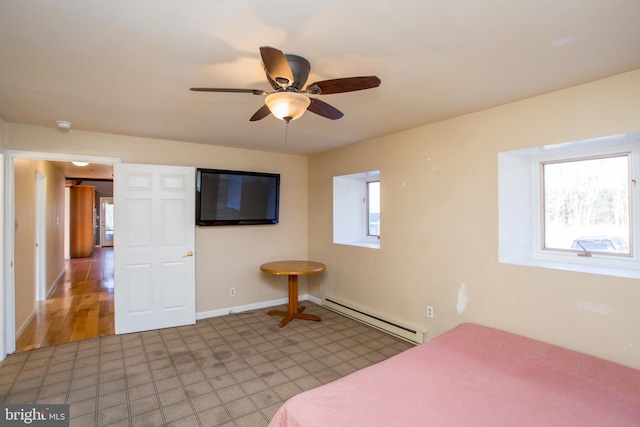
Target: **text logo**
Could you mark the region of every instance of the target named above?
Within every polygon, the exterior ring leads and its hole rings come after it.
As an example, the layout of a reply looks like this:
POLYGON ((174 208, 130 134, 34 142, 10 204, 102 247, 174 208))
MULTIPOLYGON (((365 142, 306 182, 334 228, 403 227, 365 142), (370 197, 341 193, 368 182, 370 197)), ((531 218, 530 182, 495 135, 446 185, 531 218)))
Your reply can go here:
POLYGON ((28 405, 18 404, 4 404, 0 406, 0 425, 5 426, 27 426, 50 427, 69 427, 69 405, 65 404, 32 404, 28 405))

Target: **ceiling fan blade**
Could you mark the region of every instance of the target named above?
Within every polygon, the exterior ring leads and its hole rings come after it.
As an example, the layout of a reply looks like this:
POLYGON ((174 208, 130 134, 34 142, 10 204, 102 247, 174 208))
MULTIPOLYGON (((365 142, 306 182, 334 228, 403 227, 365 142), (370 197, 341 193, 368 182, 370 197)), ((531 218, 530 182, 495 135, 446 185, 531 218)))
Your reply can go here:
POLYGON ((212 92, 235 93, 247 93, 257 95, 266 95, 267 92, 263 90, 249 89, 242 89, 220 88, 201 88, 198 87, 194 88, 190 88, 191 91, 212 92))
POLYGON ((288 62, 283 52, 275 48, 266 46, 262 46, 260 49, 261 57, 267 73, 272 80, 283 86, 287 86, 294 83, 294 79, 293 74, 288 62))
POLYGON ((308 85, 306 91, 313 94, 321 95, 350 92, 374 88, 378 87, 381 83, 381 80, 375 76, 365 76, 361 77, 353 77, 333 79, 316 82, 308 85))
POLYGON ((257 121, 262 119, 272 113, 266 104, 256 111, 252 117, 251 116, 250 121, 257 121))
POLYGON ((333 120, 339 119, 345 115, 342 112, 325 102, 318 99, 310 98, 311 102, 307 109, 307 110, 326 118, 333 120))

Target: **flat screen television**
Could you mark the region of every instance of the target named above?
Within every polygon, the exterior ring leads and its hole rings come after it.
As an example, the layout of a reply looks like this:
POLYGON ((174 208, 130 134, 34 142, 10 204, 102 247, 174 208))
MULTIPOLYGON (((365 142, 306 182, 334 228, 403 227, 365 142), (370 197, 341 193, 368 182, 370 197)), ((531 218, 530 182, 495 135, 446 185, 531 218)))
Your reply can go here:
POLYGON ((243 225, 276 224, 279 220, 279 200, 280 178, 279 174, 198 168, 196 178, 196 225, 205 226, 243 225))

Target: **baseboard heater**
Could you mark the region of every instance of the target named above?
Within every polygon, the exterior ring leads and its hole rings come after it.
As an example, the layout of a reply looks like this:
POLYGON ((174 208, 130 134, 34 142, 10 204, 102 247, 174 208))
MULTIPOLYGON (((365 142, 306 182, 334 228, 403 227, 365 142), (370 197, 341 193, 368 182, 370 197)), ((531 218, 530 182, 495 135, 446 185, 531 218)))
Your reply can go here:
POLYGON ((427 335, 426 331, 417 330, 382 318, 378 316, 367 313, 361 309, 357 309, 335 299, 330 297, 323 298, 323 307, 359 321, 380 330, 407 341, 414 343, 422 343, 426 341, 427 335))

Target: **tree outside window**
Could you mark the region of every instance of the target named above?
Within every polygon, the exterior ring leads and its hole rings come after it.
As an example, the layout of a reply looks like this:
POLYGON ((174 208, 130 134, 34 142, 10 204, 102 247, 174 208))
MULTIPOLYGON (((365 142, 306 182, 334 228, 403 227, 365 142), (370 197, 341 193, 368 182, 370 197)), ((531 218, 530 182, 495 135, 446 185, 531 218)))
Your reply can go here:
POLYGON ((579 254, 588 255, 592 253, 624 255, 631 255, 630 198, 630 153, 625 153, 607 156, 559 161, 542 163, 543 211, 543 249, 567 251, 575 251, 579 254))

